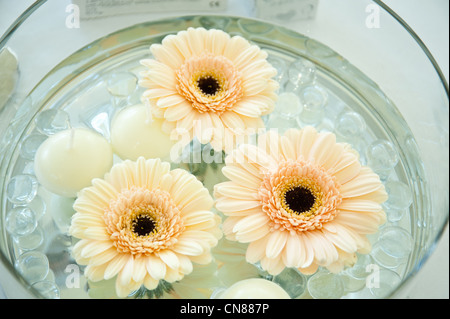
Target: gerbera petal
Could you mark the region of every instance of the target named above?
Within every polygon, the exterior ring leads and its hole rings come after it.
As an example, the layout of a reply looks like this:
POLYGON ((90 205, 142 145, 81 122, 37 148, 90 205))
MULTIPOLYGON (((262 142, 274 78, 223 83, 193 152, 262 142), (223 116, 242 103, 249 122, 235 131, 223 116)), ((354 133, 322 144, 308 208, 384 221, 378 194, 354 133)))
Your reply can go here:
POLYGON ((320 133, 317 138, 317 139, 311 148, 307 158, 311 160, 325 168, 325 169, 329 169, 333 167, 341 157, 344 150, 344 147, 340 144, 336 144, 336 136, 331 133, 320 133))
POLYGON ((336 232, 330 232, 325 229, 323 232, 326 238, 332 242, 335 246, 346 252, 351 253, 356 252, 357 248, 356 242, 351 235, 350 230, 343 226, 338 223, 333 223, 335 228, 336 232))
POLYGON ((247 40, 240 36, 233 36, 227 44, 223 54, 224 56, 233 61, 237 59, 240 54, 249 48, 250 48, 250 44, 247 40))
POLYGON ((215 55, 223 55, 225 49, 230 39, 230 36, 226 33, 219 30, 211 29, 207 34, 205 38, 205 48, 211 53, 215 55))
POLYGON ((229 128, 236 129, 244 129, 245 125, 243 121, 239 115, 232 111, 226 111, 228 112, 224 112, 221 116, 221 118, 225 126, 229 128))
POLYGON ((151 51, 154 57, 159 61, 169 66, 173 69, 175 69, 175 70, 179 68, 183 62, 183 58, 182 57, 178 52, 178 50, 174 50, 170 47, 170 43, 166 41, 167 45, 155 44, 153 44, 150 48, 151 51))
POLYGON ((112 278, 123 268, 125 264, 128 260, 129 256, 128 254, 117 254, 108 264, 108 265, 105 270, 104 279, 107 280, 112 278))
POLYGON ((232 110, 236 113, 249 117, 253 117, 254 118, 259 117, 263 114, 261 110, 264 106, 249 99, 247 100, 242 100, 238 102, 233 106, 232 110))
POLYGON ((166 273, 166 265, 161 259, 156 257, 152 255, 150 255, 145 258, 145 262, 146 268, 151 277, 156 280, 159 280, 164 278, 166 273))
POLYGON ((192 256, 197 256, 202 254, 204 250, 203 251, 202 245, 201 245, 195 241, 183 240, 174 245, 172 249, 176 252, 183 255, 192 256))
POLYGON ((299 140, 299 144, 296 146, 298 147, 297 151, 297 155, 300 156, 307 157, 316 139, 318 134, 316 130, 312 127, 308 126, 301 131, 301 135, 299 140))
POLYGON ((147 275, 144 279, 144 285, 148 290, 152 290, 156 289, 159 283, 159 280, 154 279, 152 276, 147 275))
POLYGON ((256 263, 262 259, 265 255, 266 251, 266 247, 268 239, 268 236, 265 236, 250 243, 246 251, 246 260, 250 263, 256 263))
POLYGON ((223 196, 235 199, 248 200, 259 200, 257 193, 248 188, 244 186, 238 185, 233 182, 223 182, 225 183, 216 184, 214 190, 215 196, 223 196))
POLYGON ((161 259, 169 268, 176 269, 179 267, 179 260, 176 254, 170 250, 164 250, 156 253, 157 256, 161 258, 161 259))
POLYGON ((379 224, 379 218, 376 214, 362 213, 358 213, 356 214, 352 212, 345 211, 341 211, 335 219, 338 222, 346 226, 355 230, 359 233, 364 234, 369 234, 374 233, 378 230, 379 224))
POLYGON ((238 211, 249 210, 257 207, 261 207, 261 202, 258 200, 246 200, 232 199, 229 198, 225 199, 219 199, 217 200, 215 205, 217 209, 225 213, 225 214, 229 213, 233 213, 234 211, 238 211))
POLYGON ((290 234, 287 238, 285 247, 282 256, 284 262, 287 267, 299 267, 299 265, 303 264, 304 260, 302 248, 302 243, 300 238, 295 234, 290 234))
POLYGON ((158 99, 156 103, 156 105, 160 108, 166 108, 175 106, 184 102, 185 103, 189 106, 190 106, 184 98, 178 94, 174 94, 166 96, 165 96, 158 99))
POLYGON ((333 174, 337 179, 339 183, 343 184, 349 181, 359 174, 361 169, 361 165, 358 160, 357 156, 352 153, 348 152, 343 154, 339 161, 335 165, 332 169, 333 170, 333 174))
POLYGON ((228 178, 232 181, 236 183, 241 185, 245 185, 250 188, 253 189, 258 189, 262 181, 261 179, 256 177, 253 175, 246 174, 246 172, 244 169, 234 166, 226 166, 222 169, 222 173, 228 178))
POLYGON ((301 268, 298 268, 299 271, 305 275, 310 275, 314 274, 317 270, 319 265, 317 264, 311 264, 310 266, 301 268))
POLYGON ((267 257, 263 257, 261 260, 261 266, 265 269, 271 274, 275 276, 281 273, 285 267, 283 263, 281 258, 276 258, 272 259, 267 257))
POLYGON ((345 183, 341 186, 341 192, 344 198, 350 198, 368 194, 374 192, 378 191, 379 189, 383 187, 378 176, 374 173, 368 168, 362 167, 358 176, 349 181, 345 183))
POLYGON ((241 219, 234 226, 232 231, 236 234, 236 238, 241 242, 250 242, 256 240, 263 237, 269 233, 270 229, 268 225, 269 218, 263 213, 260 213, 254 216, 248 216, 241 219))
POLYGON ((289 235, 289 231, 273 231, 269 236, 266 248, 266 255, 267 257, 272 259, 274 258, 278 258, 279 254, 282 252, 285 247, 286 242, 289 235))
POLYGON ((144 279, 147 274, 146 266, 146 262, 144 258, 138 258, 134 259, 134 266, 132 274, 132 280, 136 282, 143 282, 144 279))
POLYGON ((382 209, 382 205, 374 201, 369 200, 349 198, 345 198, 338 207, 339 210, 343 210, 347 211, 356 212, 379 213, 382 209))
POLYGON ((85 258, 88 258, 103 252, 113 246, 112 242, 110 241, 89 241, 91 242, 87 242, 87 243, 81 251, 81 256, 85 258))
POLYGON ((203 28, 189 28, 187 31, 187 43, 190 47, 190 49, 193 55, 197 55, 197 56, 201 54, 205 51, 205 39, 207 35, 207 30, 203 28))
POLYGON ((122 268, 119 272, 118 274, 117 281, 123 286, 127 286, 131 281, 133 276, 134 266, 134 259, 132 255, 128 255, 128 256, 127 260, 122 268))

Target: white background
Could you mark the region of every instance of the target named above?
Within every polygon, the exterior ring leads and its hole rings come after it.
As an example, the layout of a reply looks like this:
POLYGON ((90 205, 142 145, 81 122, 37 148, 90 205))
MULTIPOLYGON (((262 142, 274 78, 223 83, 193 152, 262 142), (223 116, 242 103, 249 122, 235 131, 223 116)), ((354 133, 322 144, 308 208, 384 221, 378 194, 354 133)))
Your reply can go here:
MULTIPOLYGON (((400 15, 415 31, 427 46, 441 67, 448 82, 449 76, 449 0, 385 0, 384 2, 400 15)), ((425 299, 429 298, 438 299, 449 299, 449 233, 448 227, 437 246, 435 251, 415 279, 414 285, 407 295, 407 298, 416 298, 425 299)), ((4 33, 9 26, 33 1, 29 0, 0 0, 0 35, 4 33)))

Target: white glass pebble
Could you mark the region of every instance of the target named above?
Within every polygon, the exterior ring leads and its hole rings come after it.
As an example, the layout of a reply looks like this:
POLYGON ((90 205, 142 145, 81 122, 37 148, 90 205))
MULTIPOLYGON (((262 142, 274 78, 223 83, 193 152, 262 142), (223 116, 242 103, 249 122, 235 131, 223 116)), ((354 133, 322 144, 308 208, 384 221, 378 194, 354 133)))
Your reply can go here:
POLYGON ((32 232, 26 235, 15 237, 14 239, 18 247, 23 250, 26 251, 37 249, 44 241, 45 235, 43 229, 38 225, 32 232))
POLYGON ((319 271, 309 278, 307 285, 309 294, 315 299, 338 299, 342 297, 344 293, 344 285, 342 280, 340 276, 330 273, 326 271, 319 271))
POLYGON ((366 125, 365 121, 360 114, 352 111, 344 111, 343 113, 339 114, 335 121, 335 132, 337 136, 347 140, 354 139, 355 136, 358 136, 366 130, 366 125))
POLYGON ((16 175, 10 179, 7 185, 6 190, 7 199, 14 204, 26 204, 31 202, 35 197, 37 193, 38 187, 38 181, 34 176, 30 175, 16 175))
POLYGON ((39 281, 34 283, 31 287, 37 291, 43 298, 48 299, 59 299, 60 297, 60 292, 58 287, 55 283, 51 281, 43 280, 44 281, 39 281))
POLYGON ((279 285, 288 293, 290 297, 294 299, 300 297, 304 293, 306 289, 307 281, 306 276, 302 274, 293 268, 286 268, 278 275, 273 277, 272 281, 279 285))
POLYGON ((44 253, 37 251, 29 251, 19 256, 15 263, 15 267, 17 270, 24 278, 30 285, 36 282, 41 281, 46 277, 49 271, 49 262, 47 257, 44 253))
POLYGON ((138 79, 133 73, 129 72, 116 72, 111 74, 107 78, 107 89, 110 94, 115 97, 122 98, 126 98, 132 94, 137 88, 137 83, 138 79))
POLYGON ((13 208, 7 212, 5 219, 5 225, 8 232, 14 236, 20 236, 27 235, 33 232, 37 226, 37 222, 35 214, 30 208, 23 206, 19 206, 14 208, 13 208))
POLYGON ((310 84, 314 83, 316 79, 316 69, 315 64, 308 60, 303 58, 300 58, 289 65, 288 70, 289 79, 292 84, 296 87, 304 86, 310 84))
POLYGON ((388 199, 383 205, 389 209, 395 209, 399 210, 406 209, 412 204, 413 200, 413 195, 408 185, 402 182, 398 181, 387 181, 385 184, 386 191, 389 195, 388 199))
POLYGON ((43 134, 47 135, 51 135, 56 133, 60 131, 68 129, 70 126, 70 121, 69 114, 63 110, 59 109, 49 109, 41 112, 36 116, 35 120, 35 124, 38 131, 43 134))
POLYGON ((308 86, 304 88, 298 93, 303 107, 300 117, 301 121, 306 124, 317 124, 321 123, 325 114, 325 107, 328 101, 328 94, 325 89, 319 86, 316 85, 312 86, 308 86))
POLYGON ((374 279, 369 286, 369 291, 377 298, 384 298, 388 297, 393 291, 401 282, 401 278, 395 271, 388 269, 380 268, 377 274, 377 279, 374 275, 374 279))
POLYGON ((391 269, 395 269, 407 262, 407 257, 398 258, 393 256, 390 254, 388 254, 379 242, 376 242, 372 247, 371 253, 370 254, 376 264, 377 264, 386 268, 391 269))
POLYGON ((21 144, 20 151, 20 155, 25 159, 29 160, 33 160, 36 152, 39 147, 47 138, 47 136, 40 134, 31 134, 24 139, 21 144))
POLYGON ((388 254, 394 257, 399 258, 405 257, 409 255, 413 248, 413 240, 411 234, 403 228, 394 226, 384 228, 380 231, 379 238, 378 242, 381 248, 388 254))

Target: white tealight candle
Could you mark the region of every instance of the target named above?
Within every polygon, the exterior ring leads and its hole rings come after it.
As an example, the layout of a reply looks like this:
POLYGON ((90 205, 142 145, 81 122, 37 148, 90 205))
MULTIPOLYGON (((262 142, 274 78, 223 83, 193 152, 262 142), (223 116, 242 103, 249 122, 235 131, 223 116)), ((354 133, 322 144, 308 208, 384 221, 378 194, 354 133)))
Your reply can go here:
POLYGON ((78 191, 91 185, 92 178, 102 178, 111 168, 113 164, 113 155, 112 148, 108 141, 101 135, 93 131, 83 128, 73 128, 54 134, 42 143, 36 152, 34 166, 36 176, 41 185, 50 191, 56 194, 67 197, 76 197, 78 191))
POLYGON ((160 119, 152 118, 150 111, 147 106, 141 104, 129 106, 121 110, 113 119, 111 129, 111 142, 114 152, 122 159, 136 160, 141 156, 148 158, 163 158, 169 155, 171 149, 175 142, 170 139, 169 135, 164 133, 161 128, 162 122, 160 119))
POLYGON ((273 282, 264 279, 258 278, 253 278, 240 281, 234 284, 222 293, 219 298, 222 299, 290 299, 290 297, 286 291, 277 284, 273 282))

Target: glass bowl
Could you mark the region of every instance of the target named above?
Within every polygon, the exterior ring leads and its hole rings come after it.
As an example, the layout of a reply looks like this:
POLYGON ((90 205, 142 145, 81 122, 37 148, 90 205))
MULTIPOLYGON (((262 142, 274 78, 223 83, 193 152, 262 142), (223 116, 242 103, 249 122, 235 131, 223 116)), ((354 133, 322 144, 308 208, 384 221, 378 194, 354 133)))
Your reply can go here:
MULTIPOLYGON (((263 119, 267 127, 280 130, 311 125, 320 131, 329 131, 358 151, 362 162, 377 172, 390 195, 384 206, 388 219, 378 233, 371 236, 372 250, 369 255, 359 256, 358 263, 336 275, 321 269, 308 276, 288 268, 276 277, 268 274, 258 265, 248 265, 244 259, 243 246, 223 242, 215 254, 219 266, 211 272, 218 279, 204 298, 216 298, 236 280, 251 277, 265 278, 283 287, 292 298, 378 298, 401 297, 432 252, 448 223, 449 161, 448 85, 438 65, 422 41, 401 18, 381 1, 351 0, 337 2, 332 0, 285 2, 263 0, 249 1, 209 1, 175 1, 165 6, 155 6, 152 2, 121 7, 96 5, 85 1, 41 1, 34 3, 17 19, 0 39, 0 62, 7 66, 0 98, 0 258, 1 285, 8 297, 69 298, 75 297, 105 297, 106 286, 87 281, 71 256, 72 239, 67 232, 73 212, 73 199, 57 196, 40 185, 35 175, 33 163, 37 149, 50 136, 71 126, 83 126, 110 138, 109 124, 112 107, 120 108, 139 103, 143 90, 137 85, 142 67, 138 61, 150 57, 149 45, 160 42, 167 35, 192 27, 223 30, 232 35, 240 35, 267 51, 270 63, 279 71, 276 78, 280 83, 279 96, 286 108, 276 108, 275 112, 263 119), (233 277, 234 262, 219 259, 231 252, 240 255, 246 267, 241 276, 233 277)), ((220 166, 204 166, 186 162, 178 165, 196 175, 211 192, 217 180, 221 178, 220 166)), ((158 287, 159 291, 136 290, 130 297, 167 297, 174 288, 158 287)), ((191 143, 189 152, 206 147, 191 143)), ((199 295, 185 295, 193 299, 199 295)))

